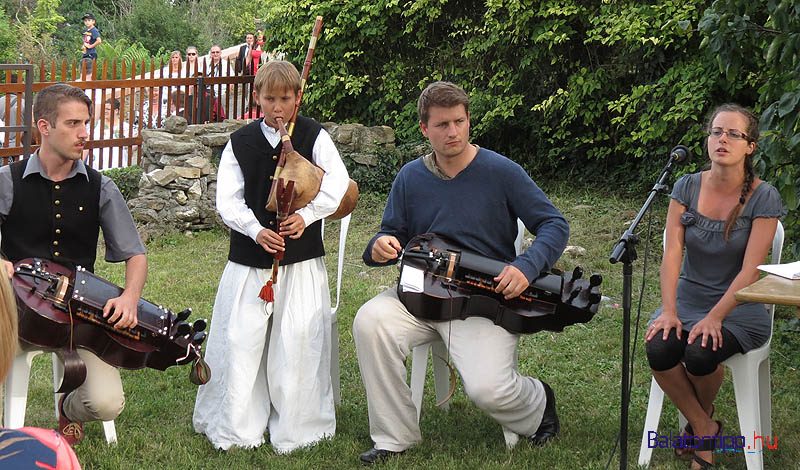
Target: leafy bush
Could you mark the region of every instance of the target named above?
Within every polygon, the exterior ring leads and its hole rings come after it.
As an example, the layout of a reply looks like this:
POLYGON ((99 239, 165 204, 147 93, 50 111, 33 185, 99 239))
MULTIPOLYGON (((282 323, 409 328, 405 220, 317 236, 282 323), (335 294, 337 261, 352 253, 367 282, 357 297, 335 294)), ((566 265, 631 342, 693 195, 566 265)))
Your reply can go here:
POLYGON ((175 4, 161 0, 139 0, 133 4, 131 12, 123 16, 117 21, 117 32, 119 37, 129 38, 134 42, 138 42, 146 49, 151 52, 162 50, 184 50, 186 46, 196 43, 201 27, 195 22, 190 20, 186 6, 181 2, 175 4))
POLYGON ((131 167, 115 168, 104 171, 103 174, 112 179, 118 187, 126 201, 136 197, 138 194, 139 182, 143 173, 142 167, 137 166, 129 166, 131 167))
POLYGON ((778 189, 789 211, 785 220, 787 247, 786 259, 797 259, 800 254, 800 166, 797 155, 800 150, 800 34, 800 8, 791 0, 750 2, 741 0, 716 1, 705 13, 700 25, 705 37, 703 43, 704 48, 728 83, 740 94, 747 96, 749 103, 761 114, 760 125, 762 136, 756 161, 759 174, 778 189))
POLYGON ((352 159, 343 154, 343 160, 352 179, 358 183, 359 191, 363 193, 369 192, 387 194, 399 169, 406 163, 431 150, 425 142, 414 142, 416 143, 405 144, 390 150, 384 150, 377 154, 377 165, 370 166, 357 163, 352 159))
POLYGON ((473 138, 479 144, 498 151, 520 163, 538 179, 569 178, 574 184, 644 191, 655 181, 673 145, 687 145, 697 157, 681 171, 694 171, 704 166, 704 117, 718 104, 733 101, 760 111, 765 138, 759 172, 778 187, 792 214, 787 218, 788 238, 797 242, 800 231, 797 214, 800 168, 791 160, 800 145, 798 37, 800 11, 791 0, 717 0, 666 0, 658 2, 589 0, 583 2, 555 0, 491 1, 445 0, 346 2, 335 0, 302 0, 270 4, 265 14, 271 34, 293 63, 302 65, 314 15, 322 15, 327 23, 316 49, 314 68, 304 100, 305 113, 322 120, 393 126, 400 142, 418 138, 415 104, 420 91, 433 80, 444 79, 458 83, 470 94, 473 138))
POLYGON ((17 63, 19 60, 19 55, 15 31, 10 22, 3 7, 0 5, 0 63, 17 63))

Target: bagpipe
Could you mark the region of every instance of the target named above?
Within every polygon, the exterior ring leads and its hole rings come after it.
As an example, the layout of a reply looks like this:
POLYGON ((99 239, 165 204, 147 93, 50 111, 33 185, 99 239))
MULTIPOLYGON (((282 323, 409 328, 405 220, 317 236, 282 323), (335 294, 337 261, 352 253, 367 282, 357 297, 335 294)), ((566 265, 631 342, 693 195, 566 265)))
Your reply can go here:
POLYGON ((514 334, 534 333, 542 330, 561 331, 567 326, 590 321, 596 313, 601 299, 600 288, 602 277, 597 273, 584 280, 582 268, 577 267, 567 275, 556 271, 542 273, 517 297, 506 300, 502 294, 494 292, 497 283, 493 280, 508 263, 471 252, 436 234, 428 233, 411 238, 403 251, 398 286, 398 297, 412 315, 426 320, 445 321, 477 316, 485 317, 514 334))
MULTIPOLYGON (((321 16, 317 15, 301 75, 301 84, 294 110, 286 128, 282 120, 278 120, 280 134, 283 145, 276 169, 272 179, 268 200, 267 209, 272 212, 279 212, 278 189, 284 186, 284 182, 294 181, 293 194, 293 198, 289 203, 289 213, 306 206, 319 192, 324 171, 294 150, 291 146, 291 139, 304 92, 310 73, 312 60, 321 31, 323 20, 321 16)), ((336 211, 326 218, 337 220, 344 217, 353 211, 357 203, 359 192, 357 184, 354 180, 350 179, 346 192, 336 211)))
MULTIPOLYGON (((299 209, 306 206, 319 192, 325 171, 294 150, 291 140, 303 95, 310 73, 312 60, 321 31, 324 19, 317 15, 313 29, 301 76, 301 84, 293 112, 287 127, 282 119, 276 119, 281 137, 282 147, 272 179, 266 209, 271 212, 275 212, 278 226, 290 215, 299 209)), ((326 218, 336 220, 351 214, 357 204, 359 193, 357 183, 350 178, 347 190, 334 213, 326 218)), ((271 276, 259 293, 259 297, 268 304, 274 302, 274 294, 273 285, 277 283, 279 262, 283 259, 283 252, 274 253, 271 276)))
POLYGON ((191 313, 191 308, 175 314, 168 309, 143 299, 138 300, 136 327, 117 329, 103 317, 103 309, 107 301, 120 295, 123 289, 79 266, 73 270, 52 261, 29 257, 15 263, 12 284, 17 299, 19 316, 19 336, 22 341, 56 353, 65 361, 64 380, 59 392, 66 393, 82 385, 86 375, 85 365, 74 350, 78 347, 91 351, 108 364, 125 369, 139 369, 147 367, 162 370, 174 365, 192 364, 190 379, 196 385, 207 384, 211 372, 201 355, 201 346, 206 336, 206 320, 199 319, 190 324, 186 321, 191 313))

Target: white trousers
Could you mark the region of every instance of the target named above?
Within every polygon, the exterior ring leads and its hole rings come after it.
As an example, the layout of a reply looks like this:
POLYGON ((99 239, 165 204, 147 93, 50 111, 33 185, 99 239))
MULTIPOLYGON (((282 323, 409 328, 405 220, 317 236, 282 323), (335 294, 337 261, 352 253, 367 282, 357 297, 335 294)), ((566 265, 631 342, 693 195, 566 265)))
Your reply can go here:
POLYGON ((331 312, 326 270, 321 257, 280 268, 275 291, 274 313, 268 317, 265 303, 257 296, 271 271, 228 262, 222 276, 215 302, 205 358, 211 369, 211 381, 199 388, 192 422, 196 431, 205 434, 215 447, 226 450, 233 446, 254 447, 264 443, 264 433, 268 428, 271 442, 277 453, 285 453, 335 435, 335 413, 330 373, 331 312))
POLYGON ((519 374, 516 369, 516 353, 519 337, 481 317, 445 322, 435 322, 418 319, 410 314, 398 298, 394 287, 370 300, 360 308, 354 321, 353 332, 362 379, 366 389, 371 436, 376 448, 399 452, 422 440, 416 411, 406 379, 407 372, 404 361, 414 347, 440 338, 444 340, 455 367, 461 376, 466 394, 476 405, 507 429, 524 436, 533 436, 541 423, 546 401, 544 389, 540 381, 519 374))

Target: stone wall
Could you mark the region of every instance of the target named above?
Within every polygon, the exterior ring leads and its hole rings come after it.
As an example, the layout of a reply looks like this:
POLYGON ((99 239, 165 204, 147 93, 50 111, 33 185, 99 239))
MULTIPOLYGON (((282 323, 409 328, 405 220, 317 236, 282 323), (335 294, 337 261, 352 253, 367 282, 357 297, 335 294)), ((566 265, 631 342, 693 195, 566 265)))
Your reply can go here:
MULTIPOLYGON (((227 143, 231 133, 245 125, 246 121, 229 120, 219 123, 188 125, 184 118, 173 116, 167 119, 163 129, 142 131, 143 172, 137 197, 130 200, 128 204, 144 239, 173 230, 190 231, 201 230, 224 225, 215 208, 217 164, 222 150, 227 143)), ((377 156, 381 150, 395 148, 394 130, 386 126, 366 127, 360 124, 344 124, 326 123, 322 124, 331 135, 344 160, 349 164, 373 166, 377 164, 377 156)))

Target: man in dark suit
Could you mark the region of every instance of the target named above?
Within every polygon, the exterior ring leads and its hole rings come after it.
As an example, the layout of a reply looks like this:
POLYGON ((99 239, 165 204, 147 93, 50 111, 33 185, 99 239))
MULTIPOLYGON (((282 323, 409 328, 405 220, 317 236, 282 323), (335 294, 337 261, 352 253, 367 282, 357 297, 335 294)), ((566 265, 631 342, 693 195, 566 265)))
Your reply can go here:
POLYGON ((254 73, 251 57, 251 53, 254 43, 254 36, 251 32, 246 34, 245 44, 241 46, 235 63, 235 70, 237 74, 248 75, 253 75, 254 73))

